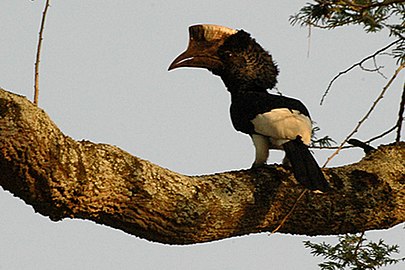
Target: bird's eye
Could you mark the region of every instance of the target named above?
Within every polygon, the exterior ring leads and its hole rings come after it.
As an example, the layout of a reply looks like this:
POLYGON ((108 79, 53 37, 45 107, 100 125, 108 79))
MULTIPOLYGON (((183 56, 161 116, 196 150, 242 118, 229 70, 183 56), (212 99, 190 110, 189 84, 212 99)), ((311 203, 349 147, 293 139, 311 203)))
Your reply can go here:
POLYGON ((226 51, 223 51, 219 52, 219 54, 221 57, 222 58, 225 60, 226 59, 232 58, 236 55, 233 52, 225 50, 226 51))

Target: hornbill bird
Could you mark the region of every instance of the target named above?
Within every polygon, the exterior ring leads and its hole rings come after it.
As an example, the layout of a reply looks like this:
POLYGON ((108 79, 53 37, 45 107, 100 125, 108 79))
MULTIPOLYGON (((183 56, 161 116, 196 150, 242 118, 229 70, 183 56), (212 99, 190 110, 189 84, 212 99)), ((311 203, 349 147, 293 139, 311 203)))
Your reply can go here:
POLYGON ((259 167, 265 165, 269 154, 269 149, 281 149, 285 151, 286 155, 283 163, 291 165, 294 176, 302 185, 311 190, 324 192, 330 189, 329 185, 317 163, 308 148, 311 140, 312 124, 308 110, 299 100, 283 96, 268 93, 268 89, 272 89, 276 84, 279 71, 270 54, 265 50, 244 30, 236 30, 222 26, 206 24, 189 26, 189 41, 188 48, 173 61, 169 67, 170 70, 182 67, 194 67, 207 69, 215 75, 220 76, 231 96, 230 114, 233 125, 236 130, 249 135, 253 141, 256 151, 256 157, 252 167, 259 167))

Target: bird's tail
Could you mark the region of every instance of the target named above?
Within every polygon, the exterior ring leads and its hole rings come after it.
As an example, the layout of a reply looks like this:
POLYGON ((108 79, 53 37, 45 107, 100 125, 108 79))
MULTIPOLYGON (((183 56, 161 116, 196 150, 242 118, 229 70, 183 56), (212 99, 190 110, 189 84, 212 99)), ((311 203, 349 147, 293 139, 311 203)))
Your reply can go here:
POLYGON ((288 142, 283 144, 284 151, 286 152, 286 157, 291 164, 292 169, 294 175, 298 182, 307 188, 311 190, 317 190, 323 192, 329 191, 330 187, 323 174, 315 159, 309 150, 307 145, 303 143, 300 136, 297 136, 297 138, 288 142))

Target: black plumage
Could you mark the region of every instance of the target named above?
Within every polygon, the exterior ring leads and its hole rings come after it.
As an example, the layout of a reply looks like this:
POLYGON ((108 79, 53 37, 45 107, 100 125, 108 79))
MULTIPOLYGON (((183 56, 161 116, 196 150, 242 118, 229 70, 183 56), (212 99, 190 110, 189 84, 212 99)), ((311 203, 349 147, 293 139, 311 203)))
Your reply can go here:
POLYGON ((286 153, 286 155, 290 162, 295 178, 303 185, 311 190, 329 191, 329 186, 328 182, 324 178, 324 176, 317 163, 315 159, 312 155, 307 146, 301 140, 300 136, 297 136, 297 138, 293 140, 287 142, 283 144, 283 148, 286 153))
POLYGON ((230 109, 231 119, 235 129, 247 134, 251 134, 255 133, 252 121, 257 115, 276 109, 287 108, 292 111, 298 111, 309 118, 309 113, 306 107, 298 100, 292 98, 271 94, 266 91, 245 90, 241 91, 231 91, 231 105, 230 109))
POLYGON ((242 30, 237 31, 226 27, 211 25, 190 26, 190 40, 188 49, 173 61, 168 70, 180 67, 199 67, 206 68, 216 75, 220 76, 231 96, 230 116, 235 129, 251 136, 256 149, 256 157, 253 167, 263 166, 266 162, 269 149, 283 149, 286 153, 285 163, 290 164, 295 177, 300 183, 309 189, 314 190, 326 191, 330 188, 328 183, 325 179, 322 172, 307 146, 310 142, 312 127, 308 110, 299 100, 283 96, 271 94, 267 91, 276 85, 279 71, 270 54, 266 51, 246 32, 242 30))

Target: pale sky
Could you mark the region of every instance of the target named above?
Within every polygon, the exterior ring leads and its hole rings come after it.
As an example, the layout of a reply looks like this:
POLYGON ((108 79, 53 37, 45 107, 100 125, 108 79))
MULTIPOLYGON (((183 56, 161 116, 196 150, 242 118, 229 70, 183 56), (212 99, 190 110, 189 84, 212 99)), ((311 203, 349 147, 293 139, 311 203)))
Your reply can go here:
MULTIPOLYGON (((83 139, 115 145, 137 156, 174 171, 191 175, 207 174, 250 167, 254 157, 254 149, 248 136, 234 131, 229 118, 229 95, 220 79, 201 69, 184 69, 168 72, 168 64, 187 47, 189 25, 200 23, 218 24, 247 31, 265 48, 270 51, 280 68, 278 89, 285 95, 301 99, 307 106, 321 130, 319 136, 329 135, 338 142, 342 141, 366 112, 387 81, 381 76, 356 70, 337 81, 322 107, 319 101, 328 83, 337 73, 389 43, 387 32, 366 35, 359 26, 329 31, 313 29, 308 41, 308 29, 289 25, 288 18, 303 6, 308 0, 278 1, 110 1, 80 0, 60 1, 53 0, 47 17, 42 54, 39 104, 64 133, 78 140, 83 139)), ((336 237, 316 237, 258 234, 189 246, 169 246, 150 242, 92 222, 67 219, 56 223, 34 212, 33 208, 1 189, 0 194, 0 269, 195 269, 199 270, 216 269, 316 269, 320 258, 314 258, 302 244, 304 240, 336 242, 336 237)), ((1 0, 0 5, 0 87, 32 99, 33 85, 33 72, 39 27, 44 1, 1 0)), ((402 72, 373 114, 355 137, 366 140, 385 131, 395 124, 401 90, 405 77, 402 72)), ((366 233, 370 239, 384 238, 388 244, 399 244, 405 255, 405 235, 402 224, 392 229, 366 233)), ((358 161, 363 155, 362 150, 343 151, 328 166, 337 166, 358 161)), ((390 78, 394 68, 390 57, 385 57, 378 63, 385 66, 383 73, 390 78)), ((322 165, 331 152, 316 150, 314 155, 322 165)), ((282 152, 271 153, 270 163, 281 162, 282 152)), ((372 145, 393 142, 393 134, 372 145)), ((403 264, 385 268, 391 270, 403 269, 403 264)))

